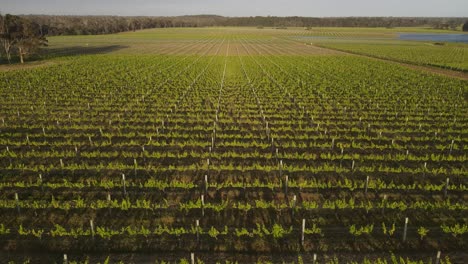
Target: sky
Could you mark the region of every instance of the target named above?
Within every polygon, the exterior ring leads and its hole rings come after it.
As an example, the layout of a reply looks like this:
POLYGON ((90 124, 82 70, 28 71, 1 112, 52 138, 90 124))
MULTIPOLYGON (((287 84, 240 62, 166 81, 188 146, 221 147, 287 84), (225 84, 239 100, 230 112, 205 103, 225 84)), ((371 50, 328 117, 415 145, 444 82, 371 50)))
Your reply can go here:
POLYGON ((468 17, 468 0, 0 0, 0 13, 23 14, 81 15, 109 15, 132 16, 171 16, 182 15, 213 14, 225 16, 298 16, 319 17, 366 16, 447 17, 468 17))

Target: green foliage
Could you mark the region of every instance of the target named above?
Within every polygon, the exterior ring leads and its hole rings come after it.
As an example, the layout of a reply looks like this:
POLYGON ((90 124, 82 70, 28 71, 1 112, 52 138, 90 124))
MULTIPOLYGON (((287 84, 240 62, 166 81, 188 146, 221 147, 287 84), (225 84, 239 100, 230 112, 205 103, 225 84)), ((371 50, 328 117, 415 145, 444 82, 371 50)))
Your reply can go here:
POLYGON ((458 223, 452 226, 451 226, 443 224, 441 227, 443 232, 445 233, 449 233, 456 237, 457 236, 462 235, 466 233, 468 233, 468 225, 466 224, 460 224, 458 223))
POLYGON ((208 232, 208 234, 212 237, 217 239, 217 237, 220 233, 217 229, 212 226, 208 232))
POLYGON ((6 228, 4 225, 5 224, 0 224, 0 235, 10 234, 8 233, 10 233, 10 229, 6 228))
POLYGON ((421 227, 418 228, 417 231, 419 235, 421 240, 425 239, 423 238, 426 237, 429 232, 430 231, 426 228, 421 226, 421 227))
POLYGON ((349 233, 356 236, 360 236, 364 234, 369 235, 372 233, 374 226, 373 224, 363 226, 359 227, 357 227, 353 224, 354 225, 351 225, 349 229, 349 233))

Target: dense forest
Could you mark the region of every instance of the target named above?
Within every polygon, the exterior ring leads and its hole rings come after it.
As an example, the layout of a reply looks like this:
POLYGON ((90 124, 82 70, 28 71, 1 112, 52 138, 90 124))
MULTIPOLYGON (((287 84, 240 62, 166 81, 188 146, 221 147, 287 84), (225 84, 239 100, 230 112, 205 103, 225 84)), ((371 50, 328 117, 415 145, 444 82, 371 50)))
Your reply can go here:
POLYGON ((40 25, 43 33, 50 36, 57 35, 74 35, 97 34, 106 34, 150 28, 181 27, 233 26, 276 27, 400 27, 425 26, 440 29, 456 29, 466 22, 468 18, 414 18, 406 17, 402 18, 394 17, 351 17, 329 18, 295 17, 276 17, 272 16, 262 17, 226 17, 211 15, 181 16, 173 17, 132 17, 110 16, 61 16, 39 15, 29 15, 24 17, 40 25))

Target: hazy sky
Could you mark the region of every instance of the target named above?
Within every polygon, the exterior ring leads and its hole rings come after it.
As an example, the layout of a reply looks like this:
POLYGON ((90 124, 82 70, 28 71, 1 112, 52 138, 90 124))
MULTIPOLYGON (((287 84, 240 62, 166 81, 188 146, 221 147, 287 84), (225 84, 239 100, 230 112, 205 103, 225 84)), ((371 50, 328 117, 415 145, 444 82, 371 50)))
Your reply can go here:
POLYGON ((150 16, 161 16, 207 14, 214 14, 226 16, 312 16, 317 17, 340 16, 446 16, 468 17, 468 0, 0 0, 0 12, 16 14, 50 14, 73 15, 114 15, 131 16, 135 15, 150 16))

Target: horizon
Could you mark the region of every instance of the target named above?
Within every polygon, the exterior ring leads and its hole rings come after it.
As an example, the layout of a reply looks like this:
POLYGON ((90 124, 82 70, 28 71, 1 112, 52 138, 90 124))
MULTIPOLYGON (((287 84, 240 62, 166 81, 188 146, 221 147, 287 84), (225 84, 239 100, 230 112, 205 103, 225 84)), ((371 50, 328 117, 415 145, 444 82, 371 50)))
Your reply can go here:
POLYGON ((321 19, 334 18, 437 18, 460 19, 468 19, 468 16, 461 16, 457 17, 453 16, 452 17, 444 16, 320 16, 277 16, 269 15, 261 16, 263 15, 251 16, 226 16, 214 14, 196 14, 174 15, 137 15, 120 15, 104 14, 100 15, 80 14, 55 14, 33 13, 17 13, 3 12, 0 10, 1 15, 9 14, 19 16, 67 16, 74 17, 72 16, 80 17, 84 17, 88 16, 91 17, 186 17, 209 16, 227 18, 235 18, 258 17, 266 17, 289 18, 295 17, 304 18, 317 18, 321 19))
POLYGON ((183 0, 158 0, 154 1, 136 0, 130 4, 125 0, 101 1, 84 0, 80 1, 63 0, 59 2, 52 0, 35 1, 31 0, 2 0, 2 5, 0 13, 8 13, 18 15, 97 16, 130 16, 163 17, 209 15, 228 17, 309 17, 326 18, 349 17, 404 17, 467 18, 468 1, 456 0, 441 1, 437 0, 415 0, 411 1, 397 0, 391 2, 383 0, 358 0, 346 2, 339 0, 291 0, 287 1, 283 0, 272 1, 264 0, 251 1, 247 0, 232 1, 208 0, 197 1, 183 0))

